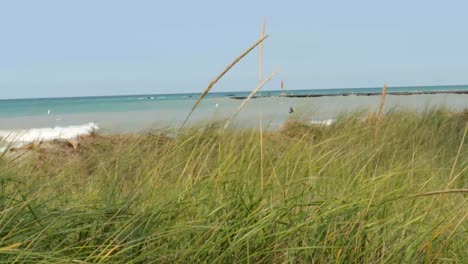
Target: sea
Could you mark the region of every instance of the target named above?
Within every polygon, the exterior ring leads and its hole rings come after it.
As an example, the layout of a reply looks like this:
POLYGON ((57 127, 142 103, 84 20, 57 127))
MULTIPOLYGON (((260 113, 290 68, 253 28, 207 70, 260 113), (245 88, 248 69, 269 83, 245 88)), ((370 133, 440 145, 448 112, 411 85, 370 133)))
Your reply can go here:
MULTIPOLYGON (((180 127, 186 118, 200 94, 196 93, 182 93, 180 94, 156 94, 90 97, 49 98, 0 100, 0 145, 13 142, 20 144, 38 140, 49 140, 57 138, 71 138, 98 130, 102 133, 131 133, 152 130, 170 130, 180 127)), ((268 129, 276 129, 289 118, 299 118, 306 121, 328 124, 340 114, 352 111, 376 111, 380 103, 380 96, 363 96, 363 94, 380 94, 383 88, 348 88, 344 89, 285 90, 288 95, 313 95, 317 97, 300 98, 279 96, 284 92, 277 90, 259 92, 236 116, 232 122, 233 126, 248 127, 257 127, 260 123, 268 129), (344 93, 349 96, 336 96, 344 93)), ((234 116, 244 97, 248 96, 249 92, 210 92, 191 116, 186 125, 191 126, 215 120, 228 120, 234 116)), ((439 93, 437 94, 387 95, 385 109, 404 109, 420 111, 432 107, 444 107, 456 111, 468 108, 468 94, 459 94, 439 93)), ((468 91, 468 85, 451 86, 389 87, 388 93, 439 92, 468 91)))

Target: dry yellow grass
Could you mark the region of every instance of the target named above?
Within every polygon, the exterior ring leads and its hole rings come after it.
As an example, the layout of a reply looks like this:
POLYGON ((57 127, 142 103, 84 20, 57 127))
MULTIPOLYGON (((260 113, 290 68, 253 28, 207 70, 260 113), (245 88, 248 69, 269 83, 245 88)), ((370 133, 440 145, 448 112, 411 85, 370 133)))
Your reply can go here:
POLYGON ((259 83, 259 85, 249 94, 247 98, 243 100, 239 107, 237 109, 235 113, 230 120, 227 121, 225 128, 229 126, 231 120, 235 118, 238 114, 245 106, 252 97, 259 91, 260 91, 263 86, 267 83, 280 72, 278 71, 271 73, 266 79, 259 83))
POLYGON ((268 36, 269 35, 265 35, 257 41, 247 49, 230 64, 212 81, 210 83, 201 94, 192 108, 191 111, 186 118, 183 123, 181 127, 182 129, 190 117, 191 115, 198 106, 203 98, 207 95, 212 88, 228 71, 244 57, 265 40, 268 36))
MULTIPOLYGON (((259 57, 258 74, 259 84, 263 79, 263 43, 260 43, 259 48, 259 57)), ((264 37, 265 36, 266 18, 264 18, 260 34, 260 39, 264 37)))
POLYGON ((382 120, 384 108, 386 95, 387 91, 387 86, 385 83, 382 90, 381 98, 380 107, 379 105, 378 120, 380 121, 382 120))
POLYGON ((379 106, 379 110, 377 116, 377 121, 375 129, 375 133, 374 140, 377 140, 379 135, 380 125, 381 121, 382 121, 384 109, 385 101, 387 90, 387 86, 388 85, 384 84, 381 95, 381 101, 379 106))

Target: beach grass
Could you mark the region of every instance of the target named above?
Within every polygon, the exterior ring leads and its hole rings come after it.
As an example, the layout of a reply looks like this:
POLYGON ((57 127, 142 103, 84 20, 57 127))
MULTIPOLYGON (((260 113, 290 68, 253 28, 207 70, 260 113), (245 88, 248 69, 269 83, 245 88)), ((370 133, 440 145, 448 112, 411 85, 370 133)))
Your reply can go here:
POLYGON ((77 149, 58 143, 3 155, 0 159, 0 263, 292 263, 468 263, 468 257, 468 195, 468 150, 466 146, 468 111, 455 113, 442 109, 429 109, 421 113, 391 110, 379 122, 379 137, 375 139, 375 122, 358 113, 343 114, 330 126, 310 125, 300 119, 287 121, 280 131, 229 128, 223 129, 223 124, 217 123, 182 129, 175 137, 164 136, 163 131, 123 135, 97 135, 81 139, 77 149))

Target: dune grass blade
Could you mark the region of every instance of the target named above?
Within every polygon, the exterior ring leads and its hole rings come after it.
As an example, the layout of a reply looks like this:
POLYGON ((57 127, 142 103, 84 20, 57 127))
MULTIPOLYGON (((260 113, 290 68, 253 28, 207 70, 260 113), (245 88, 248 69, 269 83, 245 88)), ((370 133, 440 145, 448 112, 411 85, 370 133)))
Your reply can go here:
MULTIPOLYGON (((260 83, 263 79, 263 46, 264 46, 263 42, 259 44, 259 56, 258 75, 258 79, 260 83)), ((261 39, 265 36, 266 18, 264 18, 260 34, 260 39, 261 39)))
POLYGON ((449 189, 453 182, 455 182, 458 177, 459 176, 452 177, 455 171, 456 166, 460 156, 462 150, 464 145, 466 134, 467 136, 468 128, 468 121, 465 126, 464 133, 459 146, 455 160, 453 164, 452 169, 450 173, 450 180, 447 185, 447 189, 448 187, 449 189))
POLYGON ((269 75, 266 79, 259 83, 259 85, 249 94, 247 98, 244 99, 237 109, 233 116, 226 122, 225 127, 225 128, 229 126, 230 120, 233 120, 245 106, 248 102, 257 92, 261 90, 262 87, 266 84, 280 72, 278 71, 276 71, 269 75))
POLYGON ((412 197, 417 197, 426 196, 442 194, 455 193, 468 193, 468 189, 451 189, 447 190, 435 191, 418 194, 411 196, 412 197))
MULTIPOLYGON (((376 141, 377 140, 379 136, 380 128, 383 117, 384 108, 386 95, 387 91, 387 86, 388 85, 384 84, 381 95, 381 101, 379 106, 379 110, 377 116, 376 124, 375 126, 374 141, 376 141)), ((371 119, 373 119, 373 116, 371 116, 371 119)))
POLYGON ((381 101, 379 107, 378 116, 378 120, 381 121, 383 117, 384 108, 386 95, 387 93, 387 86, 388 85, 384 84, 381 95, 381 101))
POLYGON ((240 55, 230 64, 213 80, 210 83, 205 89, 199 97, 192 108, 190 112, 187 116, 182 125, 181 127, 182 129, 190 117, 191 115, 203 99, 217 82, 236 64, 256 47, 260 44, 267 38, 268 38, 268 35, 265 35, 248 48, 240 55))

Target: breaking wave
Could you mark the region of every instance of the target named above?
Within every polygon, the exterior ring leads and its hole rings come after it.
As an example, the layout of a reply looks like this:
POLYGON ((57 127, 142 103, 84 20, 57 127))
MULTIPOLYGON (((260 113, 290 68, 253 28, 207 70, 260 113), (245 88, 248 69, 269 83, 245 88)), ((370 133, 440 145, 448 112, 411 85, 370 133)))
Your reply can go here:
MULTIPOLYGON (((49 141, 57 139, 73 139, 83 135, 89 135, 99 129, 98 125, 92 122, 87 124, 81 125, 63 127, 43 128, 35 128, 23 130, 0 130, 0 141, 12 143, 16 146, 20 146, 28 143, 42 141, 49 141)), ((0 147, 0 153, 3 151, 0 147)))
POLYGON ((333 122, 336 120, 332 119, 328 119, 326 120, 314 120, 310 121, 311 124, 318 125, 323 125, 327 126, 333 124, 333 122))

